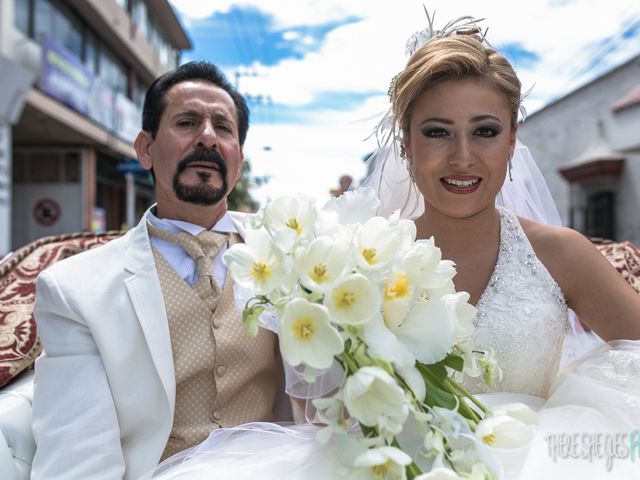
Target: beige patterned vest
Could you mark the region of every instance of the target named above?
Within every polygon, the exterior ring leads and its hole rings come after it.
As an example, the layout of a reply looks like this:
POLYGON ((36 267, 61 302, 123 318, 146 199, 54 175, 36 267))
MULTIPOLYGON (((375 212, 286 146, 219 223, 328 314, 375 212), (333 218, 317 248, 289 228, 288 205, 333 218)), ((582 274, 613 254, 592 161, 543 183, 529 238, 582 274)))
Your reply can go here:
MULTIPOLYGON (((176 381, 176 397, 173 427, 162 459, 204 441, 211 431, 219 427, 228 427, 255 421, 275 421, 274 411, 277 394, 283 387, 283 376, 276 335, 261 328, 257 338, 244 336, 241 316, 235 307, 232 281, 228 274, 219 302, 213 315, 205 304, 185 281, 179 277, 165 259, 154 249, 155 259, 165 303, 170 332, 176 381)), ((238 235, 232 233, 230 245, 241 241, 238 235)))

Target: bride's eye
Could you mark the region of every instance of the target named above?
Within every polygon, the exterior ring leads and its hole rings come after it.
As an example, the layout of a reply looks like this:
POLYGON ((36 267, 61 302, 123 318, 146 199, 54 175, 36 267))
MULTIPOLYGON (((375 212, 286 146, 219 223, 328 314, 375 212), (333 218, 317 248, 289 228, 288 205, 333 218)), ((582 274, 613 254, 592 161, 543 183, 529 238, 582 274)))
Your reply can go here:
POLYGON ((440 138, 445 136, 449 133, 444 129, 440 127, 430 127, 432 128, 427 128, 422 130, 421 132, 425 137, 430 138, 440 138))
POLYGON ((475 130, 474 134, 481 137, 490 138, 497 136, 501 131, 501 129, 493 126, 481 126, 475 130))

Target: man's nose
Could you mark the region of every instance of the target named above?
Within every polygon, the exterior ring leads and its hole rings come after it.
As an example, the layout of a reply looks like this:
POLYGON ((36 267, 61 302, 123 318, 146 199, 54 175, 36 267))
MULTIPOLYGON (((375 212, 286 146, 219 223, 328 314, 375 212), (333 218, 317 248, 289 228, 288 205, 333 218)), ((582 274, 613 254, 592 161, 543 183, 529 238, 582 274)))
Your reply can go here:
POLYGON ((217 147, 217 136, 215 128, 211 121, 208 120, 203 123, 197 138, 197 142, 196 146, 200 148, 212 149, 217 147))

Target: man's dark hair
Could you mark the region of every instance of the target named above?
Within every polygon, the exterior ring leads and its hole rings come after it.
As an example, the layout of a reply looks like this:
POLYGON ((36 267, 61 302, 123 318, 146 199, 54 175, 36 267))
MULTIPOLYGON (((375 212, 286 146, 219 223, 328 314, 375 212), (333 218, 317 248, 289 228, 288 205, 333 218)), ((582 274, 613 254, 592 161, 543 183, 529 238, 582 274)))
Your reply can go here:
POLYGON ((233 86, 216 66, 206 61, 193 61, 180 66, 175 70, 166 73, 155 80, 150 86, 145 95, 142 118, 142 129, 150 133, 155 140, 161 117, 166 107, 166 94, 175 85, 188 80, 202 80, 210 82, 226 91, 231 97, 235 105, 237 115, 239 142, 242 147, 246 138, 249 124, 249 110, 244 98, 233 86))

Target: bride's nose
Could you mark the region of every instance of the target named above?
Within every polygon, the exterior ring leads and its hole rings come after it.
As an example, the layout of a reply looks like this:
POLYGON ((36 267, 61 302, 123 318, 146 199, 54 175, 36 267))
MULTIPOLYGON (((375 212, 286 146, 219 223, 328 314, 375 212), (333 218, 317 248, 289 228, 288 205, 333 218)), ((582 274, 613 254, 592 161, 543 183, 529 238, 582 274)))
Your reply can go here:
POLYGON ((448 163, 461 168, 467 168, 471 166, 475 163, 475 155, 472 149, 472 146, 469 139, 462 135, 455 138, 454 137, 449 154, 448 163))

